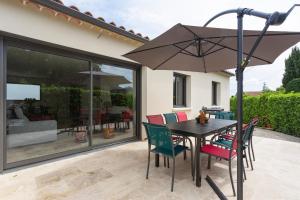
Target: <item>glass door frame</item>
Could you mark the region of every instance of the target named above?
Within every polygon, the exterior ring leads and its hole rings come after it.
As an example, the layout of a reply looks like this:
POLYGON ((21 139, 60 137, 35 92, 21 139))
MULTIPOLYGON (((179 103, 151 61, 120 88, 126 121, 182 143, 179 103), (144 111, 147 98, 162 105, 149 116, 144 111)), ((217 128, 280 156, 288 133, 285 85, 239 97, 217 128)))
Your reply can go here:
POLYGON ((141 139, 141 69, 142 65, 135 63, 92 53, 59 45, 33 39, 0 32, 0 123, 0 147, 0 172, 7 169, 18 167, 61 157, 108 146, 117 145, 126 142, 135 141, 141 139), (89 62, 90 72, 92 69, 92 63, 102 63, 119 67, 131 69, 136 71, 136 78, 135 76, 136 84, 136 97, 135 101, 136 117, 135 132, 133 137, 107 144, 92 145, 93 123, 93 112, 92 114, 93 106, 93 76, 91 72, 90 80, 90 95, 89 118, 89 142, 87 147, 47 155, 11 163, 7 163, 6 128, 6 75, 7 77, 6 68, 7 70, 6 61, 6 46, 12 46, 22 48, 27 48, 46 53, 78 59, 87 61, 89 62))

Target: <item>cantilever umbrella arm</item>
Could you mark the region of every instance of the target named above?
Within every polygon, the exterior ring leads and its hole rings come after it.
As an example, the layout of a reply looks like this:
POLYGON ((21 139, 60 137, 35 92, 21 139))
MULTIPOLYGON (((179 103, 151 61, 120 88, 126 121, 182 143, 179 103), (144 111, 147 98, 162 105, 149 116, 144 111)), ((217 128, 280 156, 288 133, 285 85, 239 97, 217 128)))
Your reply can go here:
POLYGON ((245 68, 248 64, 250 59, 267 31, 270 25, 279 25, 283 23, 287 17, 296 6, 300 6, 300 4, 295 4, 285 13, 275 12, 271 13, 267 13, 256 11, 252 9, 244 8, 233 9, 224 11, 214 16, 209 20, 205 23, 204 28, 214 20, 224 15, 229 14, 236 13, 238 21, 237 28, 237 67, 236 71, 237 85, 237 117, 238 123, 237 127, 238 133, 238 147, 237 154, 238 152, 237 171, 237 200, 243 200, 243 168, 242 145, 242 138, 243 114, 243 72, 245 68), (266 23, 258 38, 256 40, 249 53, 245 59, 243 59, 243 15, 250 15, 265 19, 266 23))

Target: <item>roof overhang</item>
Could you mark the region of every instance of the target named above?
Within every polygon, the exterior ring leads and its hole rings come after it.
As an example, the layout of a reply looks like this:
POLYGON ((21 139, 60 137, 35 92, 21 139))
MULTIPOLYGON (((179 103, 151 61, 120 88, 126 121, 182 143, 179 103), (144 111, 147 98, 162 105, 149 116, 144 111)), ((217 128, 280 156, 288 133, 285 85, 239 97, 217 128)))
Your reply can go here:
POLYGON ((144 43, 150 41, 145 38, 136 34, 130 32, 120 28, 113 25, 97 19, 91 16, 84 13, 82 13, 76 10, 54 1, 48 0, 30 0, 30 2, 35 3, 41 6, 43 6, 56 11, 62 13, 66 15, 83 21, 110 31, 121 35, 140 42, 144 43))

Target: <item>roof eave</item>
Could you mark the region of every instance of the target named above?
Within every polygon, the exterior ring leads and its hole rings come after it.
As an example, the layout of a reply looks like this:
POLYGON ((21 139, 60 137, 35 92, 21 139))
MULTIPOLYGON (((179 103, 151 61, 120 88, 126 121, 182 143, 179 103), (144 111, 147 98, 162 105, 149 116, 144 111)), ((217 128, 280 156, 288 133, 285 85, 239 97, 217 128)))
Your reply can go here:
POLYGON ((73 17, 89 23, 91 24, 116 33, 127 37, 129 38, 143 43, 148 42, 148 40, 142 37, 140 37, 136 35, 114 26, 101 21, 97 19, 83 13, 77 11, 73 9, 60 4, 53 1, 45 0, 31 0, 31 2, 39 4, 55 11, 63 13, 71 17, 73 17))
POLYGON ((232 77, 236 75, 235 74, 226 70, 222 70, 221 72, 228 76, 232 77))

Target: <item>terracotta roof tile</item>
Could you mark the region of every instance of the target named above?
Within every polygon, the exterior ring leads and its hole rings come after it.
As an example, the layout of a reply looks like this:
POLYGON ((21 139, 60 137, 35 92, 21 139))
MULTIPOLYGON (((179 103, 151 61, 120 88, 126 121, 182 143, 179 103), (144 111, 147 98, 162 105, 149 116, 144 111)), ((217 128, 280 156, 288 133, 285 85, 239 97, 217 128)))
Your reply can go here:
POLYGON ((72 5, 68 7, 72 9, 80 12, 80 11, 76 6, 72 5))
POLYGON ((126 30, 124 26, 120 26, 119 28, 125 30, 126 30))
POLYGON ((101 17, 96 18, 101 21, 105 22, 105 19, 101 17))
MULTIPOLYGON (((94 18, 92 13, 88 11, 84 12, 81 12, 78 7, 77 7, 73 5, 69 6, 69 7, 64 4, 63 1, 59 0, 49 0, 47 1, 51 1, 61 5, 65 7, 67 7, 81 13, 86 15, 95 19, 97 19, 103 22, 111 25, 112 26, 116 27, 116 24, 117 23, 113 22, 107 23, 103 17, 94 18)), ((148 36, 144 36, 140 33, 135 34, 135 32, 131 29, 127 31, 125 27, 124 26, 120 26, 118 27, 116 28, 118 28, 129 33, 133 34, 134 36, 138 36, 138 37, 143 39, 145 40, 149 40, 149 37, 148 36)), ((35 2, 34 0, 33 2, 35 2)))
POLYGON ((87 11, 83 13, 87 15, 93 17, 92 13, 88 11, 87 11))
POLYGON ((108 23, 114 26, 115 26, 117 25, 113 22, 108 23))
POLYGON ((62 1, 58 0, 51 0, 62 5, 64 5, 64 3, 62 1))

